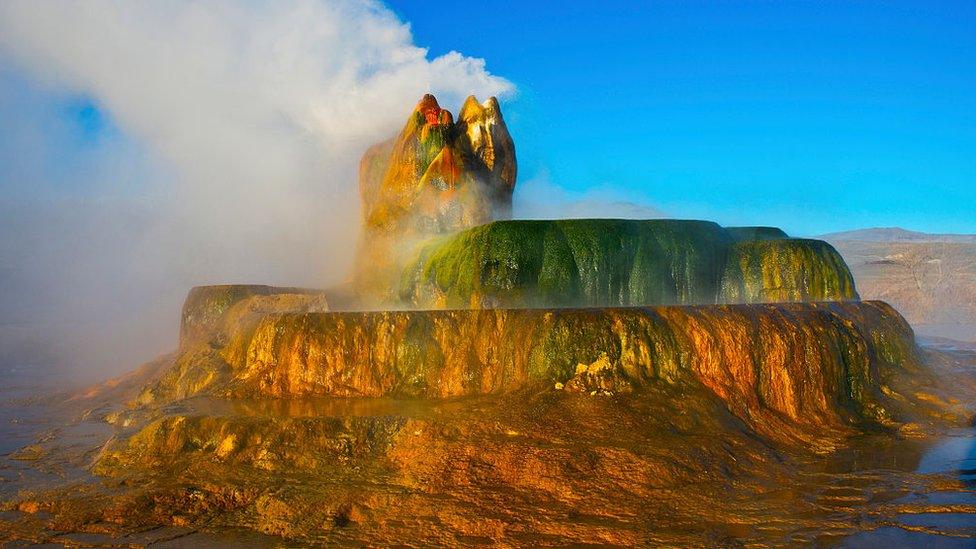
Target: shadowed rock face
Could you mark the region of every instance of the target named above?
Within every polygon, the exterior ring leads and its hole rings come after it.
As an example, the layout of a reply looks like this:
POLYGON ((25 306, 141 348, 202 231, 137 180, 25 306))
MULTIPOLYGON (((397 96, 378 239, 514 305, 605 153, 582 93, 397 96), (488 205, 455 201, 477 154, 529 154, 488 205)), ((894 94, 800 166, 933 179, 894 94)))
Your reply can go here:
POLYGON ((592 306, 607 306, 857 300, 857 295, 848 267, 830 245, 820 241, 788 238, 779 229, 759 228, 725 229, 712 222, 676 220, 585 220, 499 221, 435 240, 421 247, 400 278, 400 300, 420 308, 458 308, 592 306))
POLYGON ((669 383, 692 377, 716 394, 736 415, 748 422, 761 418, 757 427, 785 424, 807 426, 812 432, 855 423, 885 423, 889 421, 882 394, 888 375, 912 370, 917 362, 911 329, 893 309, 880 302, 855 303, 534 310, 402 311, 396 312, 280 314, 261 315, 236 329, 224 345, 215 340, 179 358, 175 371, 143 394, 142 402, 201 394, 241 397, 370 396, 450 397, 515 391, 526 387, 564 384, 568 390, 604 393, 634 392, 656 382, 669 383))
POLYGON ((416 106, 405 127, 396 138, 370 148, 363 157, 360 167, 360 191, 362 199, 364 223, 357 261, 356 282, 363 295, 384 298, 400 266, 400 253, 408 251, 419 239, 475 226, 509 215, 516 176, 516 164, 514 144, 503 119, 496 99, 492 97, 482 104, 470 96, 461 109, 457 123, 449 111, 441 109, 433 95, 426 95, 416 106))

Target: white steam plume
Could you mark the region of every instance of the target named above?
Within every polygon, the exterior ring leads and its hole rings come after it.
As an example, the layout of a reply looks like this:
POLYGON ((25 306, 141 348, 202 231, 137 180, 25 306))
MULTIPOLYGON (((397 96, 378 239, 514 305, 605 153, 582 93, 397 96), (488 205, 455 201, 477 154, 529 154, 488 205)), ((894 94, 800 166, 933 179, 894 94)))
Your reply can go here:
MULTIPOLYGON (((459 105, 467 94, 504 96, 514 90, 510 82, 486 72, 484 61, 454 52, 432 59, 412 41, 409 27, 378 2, 339 0, 164 2, 92 0, 50 2, 0 1, 0 65, 12 65, 48 90, 89 97, 110 117, 122 136, 101 140, 99 158, 138 153, 146 162, 107 162, 112 167, 79 174, 70 191, 20 180, 1 180, 6 209, 40 213, 21 217, 16 231, 0 228, 0 251, 18 256, 17 243, 1 242, 17 234, 20 242, 66 242, 34 252, 31 261, 13 266, 23 316, 6 320, 45 323, 53 313, 60 324, 87 325, 82 334, 53 331, 47 335, 85 342, 89 354, 76 355, 77 360, 102 362, 115 371, 173 345, 180 301, 190 285, 241 282, 318 286, 338 282, 348 271, 359 223, 356 175, 359 157, 365 147, 396 132, 417 99, 429 90, 445 105, 459 105), (49 307, 38 309, 22 303, 24 283, 49 307)), ((3 156, 38 155, 46 162, 59 162, 56 152, 5 150, 3 156)), ((34 138, 0 148, 38 144, 34 138)))

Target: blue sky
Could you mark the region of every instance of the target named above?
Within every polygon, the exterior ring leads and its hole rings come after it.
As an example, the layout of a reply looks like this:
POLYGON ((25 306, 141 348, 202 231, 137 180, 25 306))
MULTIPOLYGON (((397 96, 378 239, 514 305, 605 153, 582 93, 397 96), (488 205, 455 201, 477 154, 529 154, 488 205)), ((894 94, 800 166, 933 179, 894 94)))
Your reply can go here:
POLYGON ((503 108, 519 150, 519 198, 582 197, 586 205, 602 202, 600 213, 645 211, 619 202, 651 206, 675 217, 709 219, 728 225, 775 224, 798 236, 880 225, 934 232, 976 232, 976 2, 633 2, 501 2, 465 1, 461 6, 391 0, 395 16, 377 4, 352 0, 255 0, 236 2, 78 0, 74 2, 0 2, 0 322, 62 323, 66 319, 99 319, 96 333, 64 325, 63 334, 43 340, 73 341, 71 360, 126 367, 171 348, 181 301, 190 286, 233 282, 326 287, 348 276, 360 225, 356 171, 362 150, 400 128, 412 104, 429 88, 453 110, 467 93, 507 90, 508 82, 486 75, 479 64, 515 85, 503 108))
POLYGON ((464 2, 464 10, 433 7, 429 3, 394 0, 388 5, 412 26, 415 42, 437 56, 451 50, 486 59, 488 69, 513 81, 519 92, 503 106, 519 150, 520 184, 532 184, 532 177, 544 173, 553 184, 578 192, 599 186, 619 198, 654 205, 676 216, 711 218, 727 224, 775 224, 799 235, 870 226, 897 226, 933 232, 976 232, 976 3, 970 2, 571 2, 464 2))
MULTIPOLYGON (((421 2, 394 0, 387 5, 412 28, 414 44, 429 48, 429 59, 454 50, 486 61, 488 70, 513 82, 518 90, 503 106, 518 148, 522 190, 545 182, 573 193, 650 205, 676 217, 712 219, 724 224, 779 225, 792 234, 806 235, 871 226, 898 226, 926 232, 976 232, 976 2, 596 2, 467 1, 461 9, 421 2)), ((48 91, 40 81, 0 58, 0 112, 5 119, 7 143, 0 143, 0 177, 50 181, 71 189, 74 174, 101 170, 107 157, 129 155, 132 166, 141 162, 140 141, 129 136, 85 89, 48 91), (36 141, 48 152, 24 154, 24 140, 36 141)), ((34 184, 6 190, 6 195, 37 192, 34 184)), ((139 179, 139 168, 122 171, 127 180, 139 179)))

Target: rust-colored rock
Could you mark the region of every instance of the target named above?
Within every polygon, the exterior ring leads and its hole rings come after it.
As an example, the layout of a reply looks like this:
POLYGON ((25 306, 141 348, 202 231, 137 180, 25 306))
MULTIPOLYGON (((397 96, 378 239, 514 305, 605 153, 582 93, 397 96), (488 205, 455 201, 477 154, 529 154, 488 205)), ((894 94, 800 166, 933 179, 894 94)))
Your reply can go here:
MULTIPOLYGON (((206 531, 242 528, 285 539, 259 539, 263 546, 287 543, 346 546, 471 546, 705 546, 845 543, 841 536, 894 525, 912 504, 923 513, 970 511, 970 505, 926 501, 925 493, 966 492, 965 471, 919 474, 920 447, 891 452, 940 426, 972 425, 976 352, 920 350, 906 321, 885 302, 859 301, 847 266, 832 247, 820 241, 793 239, 771 227, 723 228, 708 222, 592 220, 488 223, 507 212, 516 175, 514 149, 495 102, 466 101, 456 120, 430 96, 423 97, 400 136, 371 148, 363 158, 360 181, 365 220, 356 281, 364 296, 383 303, 396 290, 408 305, 467 309, 329 313, 324 292, 262 286, 194 287, 183 309, 180 349, 136 371, 59 403, 79 421, 81 443, 60 428, 7 457, 78 481, 62 489, 22 491, 0 504, 0 538, 33 543, 151 545, 160 541, 207 545, 206 531), (401 251, 426 238, 412 267, 403 270, 401 251), (105 437, 91 436, 95 416, 104 418, 105 437), (101 476, 98 482, 72 471, 78 465, 101 476)), ((352 292, 332 291, 333 304, 348 307, 352 292)), ((4 478, 14 484, 31 474, 4 478)))
POLYGON ((237 324, 225 339, 184 351, 172 371, 143 393, 143 403, 201 394, 221 396, 292 398, 320 395, 341 396, 403 396, 441 398, 512 391, 561 383, 569 390, 611 393, 639 391, 653 383, 672 383, 690 376, 716 394, 735 414, 761 431, 774 426, 800 426, 811 432, 863 423, 889 424, 891 420, 883 395, 887 377, 912 370, 918 362, 911 329, 892 308, 880 302, 587 309, 396 311, 366 313, 293 313, 257 315, 237 324))

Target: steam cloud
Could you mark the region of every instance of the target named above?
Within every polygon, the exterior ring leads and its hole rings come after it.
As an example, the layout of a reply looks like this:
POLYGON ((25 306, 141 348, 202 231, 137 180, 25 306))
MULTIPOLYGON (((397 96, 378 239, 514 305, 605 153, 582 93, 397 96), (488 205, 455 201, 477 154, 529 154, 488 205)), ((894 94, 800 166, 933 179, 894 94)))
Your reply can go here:
POLYGON ((360 155, 367 146, 396 132, 419 96, 430 90, 446 105, 459 105, 467 94, 504 96, 514 91, 511 83, 486 71, 484 61, 452 52, 434 59, 413 43, 409 27, 378 2, 343 0, 168 2, 90 0, 71 2, 0 1, 0 114, 5 118, 0 171, 0 284, 1 360, 16 358, 18 345, 71 353, 71 364, 119 371, 173 346, 180 302, 191 285, 242 282, 323 287, 340 281, 348 271, 359 225, 356 173, 360 155), (53 108, 72 97, 89 98, 112 122, 95 140, 79 147, 77 134, 53 108))

